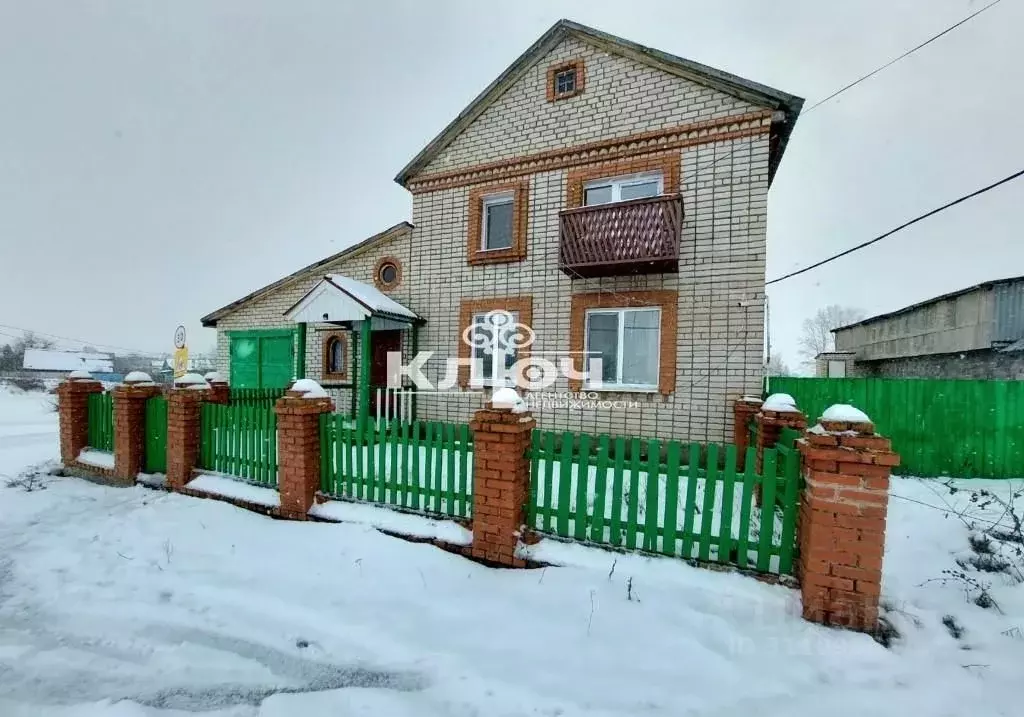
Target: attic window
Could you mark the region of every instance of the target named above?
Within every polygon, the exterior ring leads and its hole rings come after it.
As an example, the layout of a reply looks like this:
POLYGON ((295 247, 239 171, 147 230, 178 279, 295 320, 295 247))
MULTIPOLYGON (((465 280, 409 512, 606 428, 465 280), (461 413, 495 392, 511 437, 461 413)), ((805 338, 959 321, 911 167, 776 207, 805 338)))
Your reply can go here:
POLYGON ((579 58, 565 62, 559 63, 548 68, 547 75, 547 97, 548 101, 560 100, 575 96, 583 91, 585 78, 583 61, 579 58))
POLYGON ((389 256, 379 260, 376 265, 374 275, 374 282, 377 288, 383 291, 388 291, 394 289, 400 284, 402 277, 402 270, 401 265, 397 258, 389 256))

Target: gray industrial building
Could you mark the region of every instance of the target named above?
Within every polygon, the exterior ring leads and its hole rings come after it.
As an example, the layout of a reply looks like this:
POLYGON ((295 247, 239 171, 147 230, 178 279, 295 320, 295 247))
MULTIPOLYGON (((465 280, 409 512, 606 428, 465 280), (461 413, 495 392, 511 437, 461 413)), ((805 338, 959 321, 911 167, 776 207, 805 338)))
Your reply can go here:
POLYGON ((835 338, 835 351, 818 354, 815 373, 819 376, 844 377, 865 377, 999 379, 1024 380, 1024 276, 983 283, 832 330, 835 338))

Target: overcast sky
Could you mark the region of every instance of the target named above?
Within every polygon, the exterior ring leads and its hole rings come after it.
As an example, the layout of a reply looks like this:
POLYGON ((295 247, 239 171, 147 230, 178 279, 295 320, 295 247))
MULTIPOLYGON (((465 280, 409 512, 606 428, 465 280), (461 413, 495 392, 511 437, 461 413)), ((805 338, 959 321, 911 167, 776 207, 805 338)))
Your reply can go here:
MULTIPOLYGON (((0 323, 126 348, 169 352, 176 324, 187 325, 193 350, 211 347, 215 333, 199 327, 200 316, 258 287, 410 216, 411 199, 392 177, 487 84, 561 16, 815 100, 956 21, 989 0, 877 0, 837 3, 814 0, 722 0, 718 2, 567 1, 463 2, 292 0, 0 1, 0 323)), ((1008 0, 799 121, 769 196, 768 277, 777 276, 869 238, 933 207, 1024 167, 1024 52, 1019 44, 1024 2, 1008 0)), ((794 365, 800 322, 819 306, 834 302, 876 313, 985 280, 1024 273, 1024 249, 1018 208, 1024 199, 1024 178, 843 260, 770 288, 772 332, 776 349, 794 365)))

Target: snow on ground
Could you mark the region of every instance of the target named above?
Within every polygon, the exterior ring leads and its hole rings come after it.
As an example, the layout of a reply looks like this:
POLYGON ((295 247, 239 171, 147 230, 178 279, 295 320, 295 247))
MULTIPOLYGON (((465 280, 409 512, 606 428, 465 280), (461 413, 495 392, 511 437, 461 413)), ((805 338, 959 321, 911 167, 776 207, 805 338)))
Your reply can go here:
MULTIPOLYGON (((884 592, 903 637, 887 650, 867 636, 815 626, 800 620, 798 593, 736 574, 689 567, 680 561, 619 554, 547 541, 537 550, 566 567, 519 571, 489 569, 437 548, 386 536, 366 525, 280 522, 217 501, 196 499, 142 488, 108 488, 72 478, 51 477, 41 491, 0 485, 0 716, 165 717, 199 713, 216 717, 263 717, 361 714, 404 715, 760 715, 1008 715, 1020 713, 1019 677, 1024 645, 1012 629, 1024 625, 1023 587, 994 583, 991 592, 1004 614, 968 603, 959 585, 931 581, 967 550, 967 528, 945 511, 941 484, 895 479, 884 592), (956 640, 941 622, 950 613, 966 631, 956 640)), ((0 473, 10 475, 57 455, 55 423, 41 413, 11 420, 10 397, 0 394, 0 473), (2 442, 21 420, 50 428, 47 443, 2 442)))

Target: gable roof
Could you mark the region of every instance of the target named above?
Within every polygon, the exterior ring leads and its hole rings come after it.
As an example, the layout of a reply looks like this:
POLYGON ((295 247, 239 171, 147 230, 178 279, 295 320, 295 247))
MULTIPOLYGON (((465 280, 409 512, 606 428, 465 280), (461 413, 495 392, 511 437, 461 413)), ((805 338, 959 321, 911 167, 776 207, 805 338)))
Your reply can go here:
POLYGON ((507 68, 486 88, 439 134, 398 173, 394 180, 403 187, 428 165, 492 104, 497 100, 538 61, 567 37, 573 36, 613 54, 624 56, 666 72, 710 87, 760 106, 777 110, 782 114, 772 122, 772 133, 779 139, 771 145, 769 164, 769 182, 773 178, 804 100, 784 92, 699 63, 651 48, 570 20, 562 19, 557 22, 507 68))
POLYGON ((371 248, 378 243, 408 234, 414 226, 408 222, 404 221, 391 227, 335 254, 307 266, 253 292, 202 317, 201 324, 205 327, 216 327, 218 320, 235 311, 248 302, 261 298, 274 291, 286 285, 301 279, 323 267, 345 258, 349 258, 371 248))

